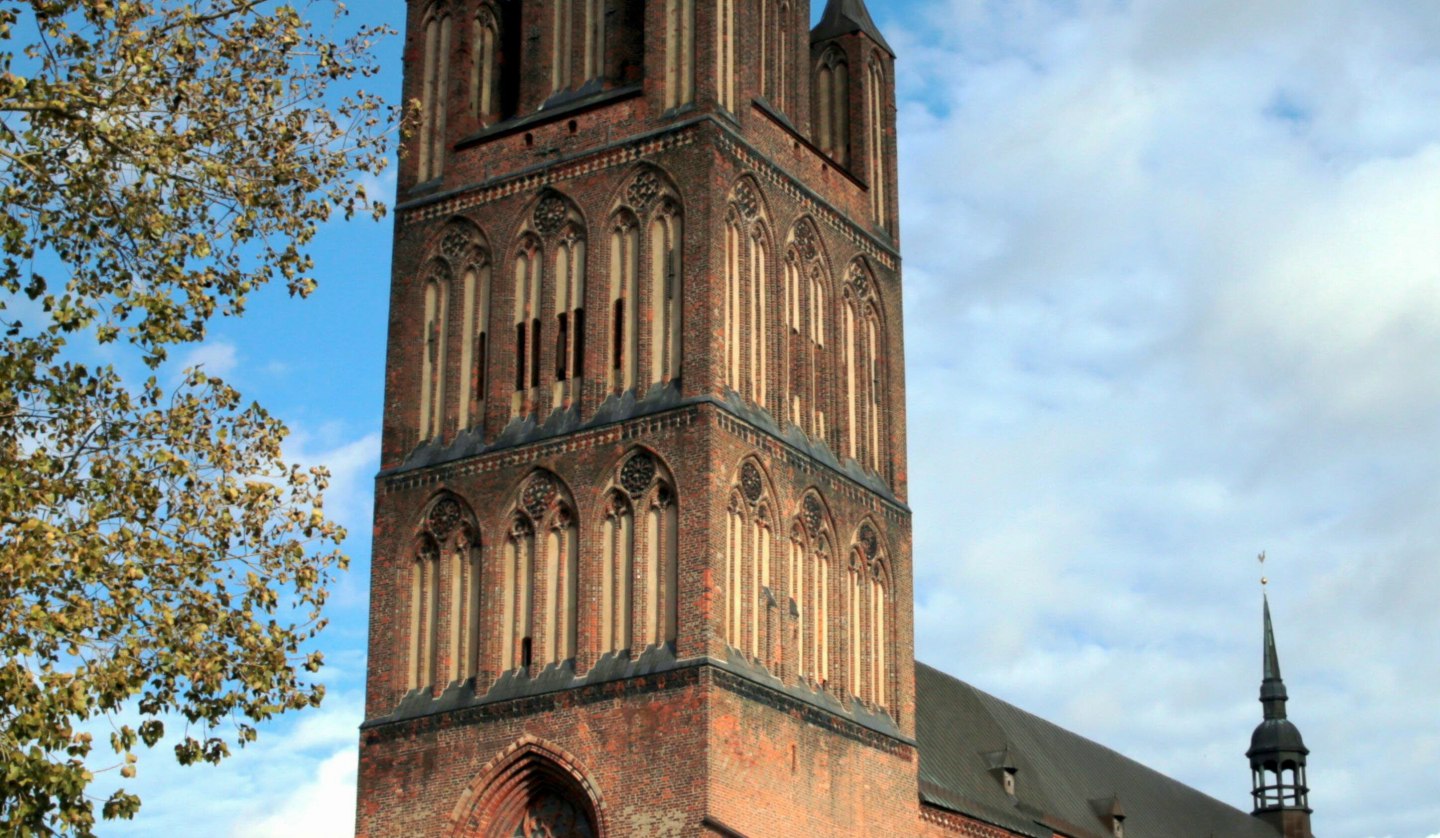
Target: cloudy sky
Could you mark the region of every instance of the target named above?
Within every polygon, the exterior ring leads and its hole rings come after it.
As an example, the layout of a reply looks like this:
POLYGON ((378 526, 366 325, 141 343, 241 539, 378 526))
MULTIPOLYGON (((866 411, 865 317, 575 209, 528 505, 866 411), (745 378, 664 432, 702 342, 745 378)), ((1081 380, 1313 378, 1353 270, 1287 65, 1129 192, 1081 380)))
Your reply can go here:
MULTIPOLYGON (((1440 514, 1440 2, 1385 0, 872 0, 872 8, 899 56, 900 126, 918 657, 1235 805, 1248 806, 1247 737, 1260 716, 1260 571, 1254 556, 1263 549, 1292 713, 1310 744, 1315 832, 1330 838, 1440 838, 1440 514)), ((338 478, 327 508, 350 527, 354 570, 334 601, 325 707, 270 726, 259 743, 219 768, 174 768, 160 755, 141 762, 142 819, 111 834, 189 834, 202 818, 208 835, 349 836, 363 672, 371 476, 376 471, 390 228, 333 225, 317 249, 322 289, 305 304, 271 293, 241 321, 222 322, 195 355, 290 421, 292 457, 329 464, 338 478)), ((369 0, 351 6, 372 21, 401 14, 402 4, 369 0)), ((386 91, 399 95, 398 43, 391 42, 386 91)))

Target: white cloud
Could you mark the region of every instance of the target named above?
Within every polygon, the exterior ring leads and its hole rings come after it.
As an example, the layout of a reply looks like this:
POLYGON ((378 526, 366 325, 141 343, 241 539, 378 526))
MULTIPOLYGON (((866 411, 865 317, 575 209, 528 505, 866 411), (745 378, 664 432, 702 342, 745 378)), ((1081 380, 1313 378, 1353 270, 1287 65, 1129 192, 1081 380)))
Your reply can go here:
POLYGON ((191 348, 180 356, 178 360, 177 369, 183 370, 201 366, 207 374, 226 378, 237 368, 239 360, 238 349, 233 342, 223 339, 211 340, 191 348))
POLYGON ((252 814, 269 813, 257 820, 244 820, 230 833, 236 838, 292 838, 296 836, 312 836, 316 838, 353 838, 355 825, 356 787, 358 760, 358 746, 352 745, 334 753, 319 764, 313 779, 295 788, 277 804, 269 805, 252 814))
POLYGON ((1440 635, 1440 620, 1423 592, 1440 589, 1440 525, 1430 511, 1440 499, 1440 46, 1440 11, 1414 4, 1141 2, 989 3, 954 0, 927 5, 925 25, 887 31, 904 61, 901 137, 912 506, 915 510, 919 656, 1241 806, 1247 801, 1246 738, 1258 718, 1258 551, 1266 548, 1293 714, 1309 741, 1317 834, 1423 836, 1440 817, 1423 780, 1440 747, 1440 726, 1426 705, 1440 678, 1424 638, 1440 635), (1416 772, 1395 771, 1385 756, 1399 754, 1416 772))

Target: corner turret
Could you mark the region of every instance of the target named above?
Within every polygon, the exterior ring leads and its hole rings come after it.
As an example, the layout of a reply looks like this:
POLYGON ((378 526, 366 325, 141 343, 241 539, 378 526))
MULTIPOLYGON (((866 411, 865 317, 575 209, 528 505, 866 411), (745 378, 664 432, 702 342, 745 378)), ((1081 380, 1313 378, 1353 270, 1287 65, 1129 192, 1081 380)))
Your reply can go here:
POLYGON ((1248 754, 1252 771, 1252 793, 1255 816, 1273 825, 1283 838, 1312 838, 1306 774, 1307 749, 1297 727, 1287 717, 1286 706, 1288 695, 1281 674, 1267 595, 1263 609, 1264 633, 1264 661, 1260 700, 1264 709, 1264 718, 1254 731, 1248 754))

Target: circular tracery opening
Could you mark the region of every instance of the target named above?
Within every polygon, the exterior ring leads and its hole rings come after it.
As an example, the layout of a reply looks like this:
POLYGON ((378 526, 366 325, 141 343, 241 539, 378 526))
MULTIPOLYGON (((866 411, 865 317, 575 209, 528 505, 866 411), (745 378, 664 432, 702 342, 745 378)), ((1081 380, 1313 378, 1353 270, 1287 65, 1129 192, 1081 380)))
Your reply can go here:
POLYGON ((532 795, 524 810, 518 815, 513 826, 503 825, 498 834, 508 838, 593 838, 595 834, 593 827, 584 809, 557 789, 545 788, 532 795))

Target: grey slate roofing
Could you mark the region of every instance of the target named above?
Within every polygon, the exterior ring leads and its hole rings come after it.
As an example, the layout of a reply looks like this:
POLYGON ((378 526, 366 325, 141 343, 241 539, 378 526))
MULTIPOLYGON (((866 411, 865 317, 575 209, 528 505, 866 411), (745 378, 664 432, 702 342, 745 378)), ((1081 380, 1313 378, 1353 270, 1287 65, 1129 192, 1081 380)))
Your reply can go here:
POLYGON ((855 32, 864 33, 894 58, 894 52, 873 20, 863 0, 829 0, 821 19, 811 33, 811 42, 815 43, 855 32))
MULTIPOLYGON (((1029 713, 924 664, 916 662, 916 738, 919 751, 920 793, 923 802, 972 817, 1025 835, 1048 838, 1055 832, 1079 838, 1107 838, 1113 833, 1101 813, 1123 810, 1125 836, 1136 838, 1277 838, 1277 833, 1264 822, 1094 742, 1029 713), (1000 774, 1007 763, 1015 768, 1016 797, 1005 794, 1000 774)), ((1247 774, 1237 745, 1237 774, 1247 774)))

